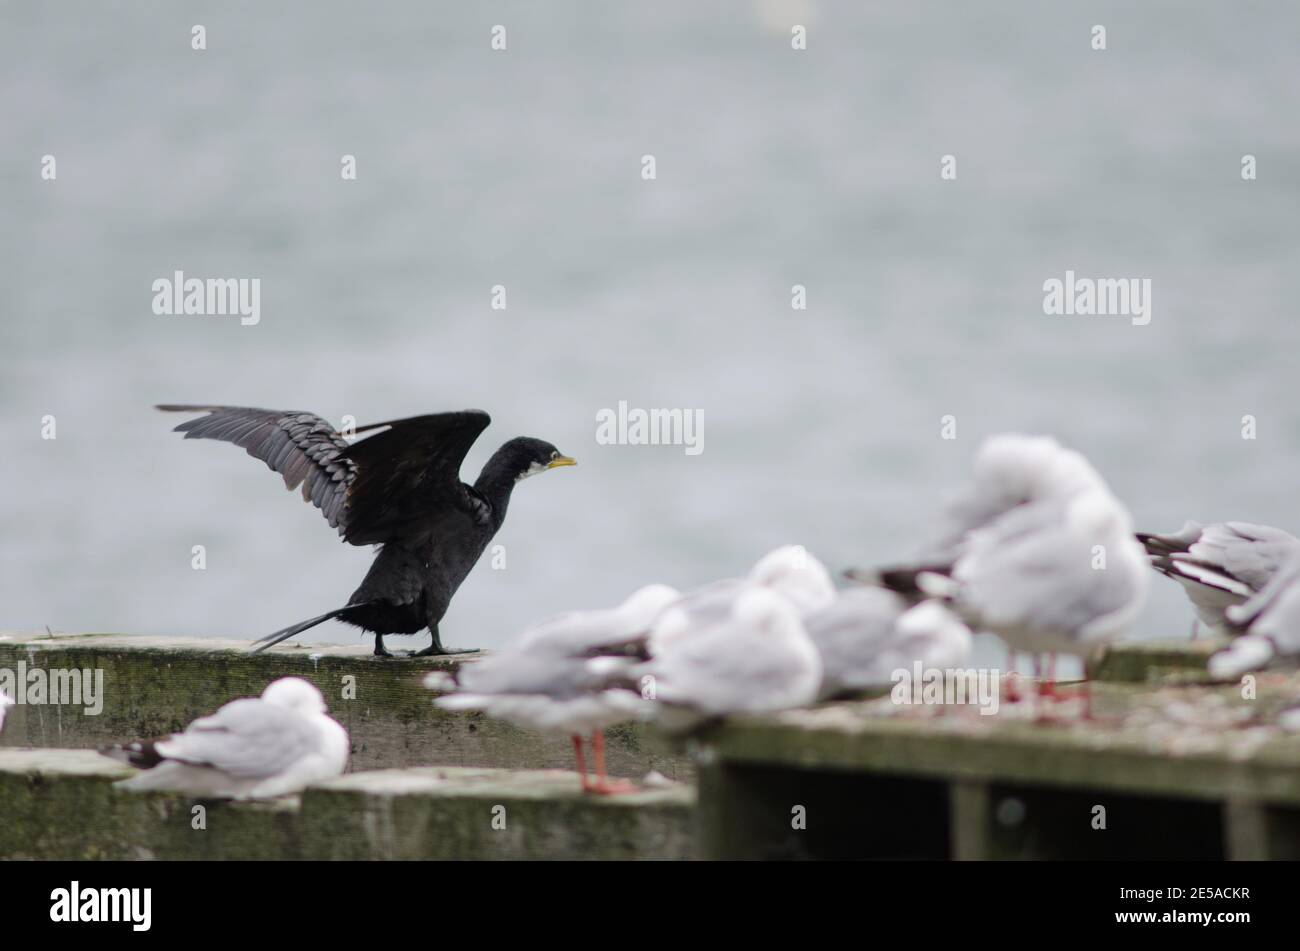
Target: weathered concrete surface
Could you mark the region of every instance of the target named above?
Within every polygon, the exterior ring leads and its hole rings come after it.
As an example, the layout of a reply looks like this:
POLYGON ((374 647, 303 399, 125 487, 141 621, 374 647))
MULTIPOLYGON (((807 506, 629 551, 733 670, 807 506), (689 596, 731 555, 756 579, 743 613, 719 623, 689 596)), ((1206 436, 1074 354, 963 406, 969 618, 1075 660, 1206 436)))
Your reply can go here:
POLYGON ((1205 637, 1195 640, 1133 642, 1113 644, 1107 647, 1089 667, 1090 675, 1097 681, 1121 683, 1183 682, 1188 683, 1209 682, 1207 663, 1211 653, 1226 645, 1226 641, 1216 638, 1205 637))
POLYGON ((1277 711, 1300 696, 1300 673, 1276 671, 1258 674, 1248 690, 1231 686, 1094 684, 1094 721, 1080 720, 1080 701, 1065 701, 1043 722, 1032 702, 1003 706, 995 716, 980 716, 974 707, 897 706, 889 698, 832 704, 765 717, 739 718, 712 728, 701 737, 700 818, 703 857, 1154 858, 1289 857, 1300 853, 1300 736, 1274 725, 1277 711), (1096 806, 1105 806, 1113 835, 1100 835, 1091 823, 1096 806), (806 829, 791 828, 795 808, 806 814, 806 829), (891 836, 900 825, 916 831, 918 838, 891 836), (938 828, 947 841, 920 838, 938 828))
POLYGON ((194 830, 193 803, 178 796, 163 794, 130 794, 111 785, 135 771, 88 750, 4 750, 0 750, 0 859, 250 859, 294 856, 300 852, 294 820, 298 809, 293 799, 251 804, 205 803, 207 830, 194 830))
MULTIPOLYGON (((1206 683, 1205 661, 1216 645, 1210 642, 1117 645, 1094 665, 1094 721, 1080 721, 1078 700, 1046 708, 1055 720, 1042 722, 1035 702, 1003 706, 996 716, 980 716, 975 707, 896 706, 888 697, 822 705, 767 717, 738 718, 708 729, 692 742, 702 761, 698 807, 692 813, 690 789, 677 788, 606 800, 581 797, 573 773, 517 773, 473 767, 567 765, 568 741, 537 737, 481 717, 447 714, 433 708, 420 681, 425 672, 459 659, 375 660, 362 648, 285 648, 253 657, 242 643, 91 635, 72 637, 0 640, 0 668, 28 665, 103 668, 107 698, 102 718, 50 706, 14 707, 3 742, 82 746, 169 731, 237 696, 257 694, 273 678, 295 673, 318 684, 357 745, 353 767, 444 763, 439 767, 356 773, 307 791, 301 799, 267 804, 209 804, 206 831, 192 829, 192 802, 168 794, 132 795, 110 787, 125 768, 87 752, 0 750, 0 856, 241 858, 684 857, 803 858, 1293 858, 1300 855, 1300 737, 1275 726, 1277 711, 1300 698, 1300 672, 1273 671, 1256 675, 1247 688, 1206 683), (1091 825, 1096 807, 1106 808, 1109 835, 1091 825)), ((650 769, 690 776, 684 757, 660 753, 660 741, 632 728, 610 738, 615 772, 636 776, 650 769)))
POLYGON ((619 797, 584 797, 575 774, 566 772, 436 768, 355 773, 309 789, 300 796, 255 803, 202 802, 168 792, 134 793, 112 785, 135 771, 87 750, 24 750, 0 749, 0 858, 59 859, 681 859, 693 856, 693 790, 675 783, 619 797))
POLYGON ((1095 720, 1080 720, 1077 700, 1056 708, 1056 722, 1039 722, 1030 703, 1003 705, 996 716, 980 716, 974 708, 908 707, 895 706, 890 699, 830 704, 763 717, 736 718, 711 730, 703 741, 710 755, 731 762, 813 769, 857 770, 929 777, 1084 787, 1217 800, 1236 795, 1300 806, 1300 736, 1270 725, 1272 715, 1284 703, 1300 695, 1300 683, 1292 673, 1259 674, 1259 700, 1243 700, 1239 686, 1164 687, 1156 690, 1109 684, 1094 684, 1095 720))
POLYGON ((565 771, 519 771, 443 768, 355 773, 303 793, 303 829, 314 857, 336 859, 418 859, 689 858, 693 853, 693 789, 681 784, 615 796, 582 795, 576 773, 565 771))
MULTIPOLYGON (((348 730, 353 746, 351 769, 396 768, 429 764, 531 769, 571 767, 572 747, 568 738, 539 735, 475 713, 455 713, 438 710, 420 680, 430 671, 473 662, 474 655, 445 658, 375 658, 368 647, 331 645, 281 646, 254 656, 243 641, 123 635, 0 635, 0 668, 17 670, 20 661, 29 667, 103 669, 105 698, 102 714, 88 717, 77 706, 21 705, 11 708, 0 746, 83 748, 173 732, 235 698, 259 694, 273 679, 294 674, 315 683, 324 695, 332 713, 348 730)), ((686 780, 694 776, 690 763, 639 725, 631 724, 608 731, 607 757, 611 774, 639 778, 654 769, 670 779, 686 780)))

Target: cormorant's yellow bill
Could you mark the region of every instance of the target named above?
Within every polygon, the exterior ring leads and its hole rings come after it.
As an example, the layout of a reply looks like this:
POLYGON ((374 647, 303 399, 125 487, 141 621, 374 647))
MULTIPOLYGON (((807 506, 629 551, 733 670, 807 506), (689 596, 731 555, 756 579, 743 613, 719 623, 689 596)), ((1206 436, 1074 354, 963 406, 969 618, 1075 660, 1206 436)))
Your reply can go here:
POLYGON ((546 468, 549 469, 566 466, 573 466, 577 464, 575 459, 565 456, 557 456, 547 464, 546 468))

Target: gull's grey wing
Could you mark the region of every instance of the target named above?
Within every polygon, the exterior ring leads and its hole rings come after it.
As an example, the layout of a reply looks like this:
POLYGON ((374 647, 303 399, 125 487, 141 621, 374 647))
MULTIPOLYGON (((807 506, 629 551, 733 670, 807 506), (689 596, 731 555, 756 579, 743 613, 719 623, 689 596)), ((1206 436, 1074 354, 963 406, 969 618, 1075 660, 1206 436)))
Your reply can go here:
MULTIPOLYGON (((1093 568, 1095 538, 1068 530, 1065 506, 1043 506, 1034 525, 1018 518, 1011 530, 1000 530, 976 541, 957 565, 952 576, 964 585, 957 602, 963 613, 971 612, 980 625, 996 628, 1024 627, 1065 632, 1083 632, 1091 623, 1125 609, 1144 593, 1139 577, 1117 565, 1104 571, 1093 568)), ((1111 561, 1118 561, 1119 552, 1110 552, 1111 561)))
POLYGON ((545 652, 571 657, 577 657, 608 648, 624 646, 645 632, 634 630, 617 610, 598 609, 594 610, 565 612, 532 625, 526 629, 511 642, 508 648, 533 653, 545 652))
POLYGON ((541 695, 562 699, 606 688, 626 680, 624 672, 630 669, 634 662, 619 663, 613 658, 602 658, 602 663, 594 664, 587 658, 566 656, 562 653, 509 649, 462 665, 459 672, 459 692, 467 694, 497 695, 516 694, 541 695))
POLYGON ((825 698, 846 692, 886 686, 894 682, 893 674, 900 669, 910 670, 917 661, 929 666, 948 667, 965 662, 970 646, 970 632, 957 616, 934 600, 912 607, 905 598, 881 588, 860 588, 843 591, 831 606, 804 619, 805 629, 822 656, 823 678, 820 696, 825 698))
POLYGON ((1264 588, 1240 605, 1227 610, 1228 621, 1239 631, 1271 638, 1281 653, 1300 653, 1300 553, 1296 553, 1278 570, 1264 588))
POLYGON ((184 732, 156 742, 154 746, 165 759, 197 766, 207 766, 240 779, 257 779, 275 775, 285 770, 302 757, 316 751, 316 734, 303 717, 291 710, 265 702, 259 698, 246 698, 229 703, 210 716, 195 720, 184 732))
POLYGON ((638 670, 653 676, 655 699, 671 704, 682 704, 710 715, 778 709, 789 703, 791 691, 798 688, 803 674, 796 660, 780 640, 749 631, 729 620, 693 632, 674 642, 673 647, 638 670))
POLYGON ((1225 625, 1225 612, 1230 606, 1240 604, 1265 587, 1283 564, 1300 550, 1300 540, 1280 529, 1243 522, 1222 523, 1205 526, 1190 521, 1178 532, 1164 535, 1142 534, 1136 536, 1151 556, 1151 565, 1160 573, 1182 584, 1200 619, 1213 628, 1222 629, 1225 625))
POLYGON ((1177 552, 1186 552, 1200 538, 1205 526, 1192 520, 1187 520, 1177 532, 1165 533, 1136 533, 1136 537, 1151 556, 1165 556, 1177 552))
POLYGON ((1189 550, 1189 556, 1220 567, 1231 577, 1240 581, 1257 591, 1266 585, 1280 566, 1300 549, 1300 540, 1286 532, 1272 527, 1240 522, 1230 522, 1208 526, 1189 550))
POLYGON ((805 629, 821 655, 824 669, 823 695, 832 695, 839 691, 887 681, 889 672, 899 665, 893 660, 882 657, 895 635, 895 623, 908 604, 901 596, 882 588, 863 587, 843 591, 830 606, 804 618, 805 629), (878 676, 885 666, 884 681, 878 676))

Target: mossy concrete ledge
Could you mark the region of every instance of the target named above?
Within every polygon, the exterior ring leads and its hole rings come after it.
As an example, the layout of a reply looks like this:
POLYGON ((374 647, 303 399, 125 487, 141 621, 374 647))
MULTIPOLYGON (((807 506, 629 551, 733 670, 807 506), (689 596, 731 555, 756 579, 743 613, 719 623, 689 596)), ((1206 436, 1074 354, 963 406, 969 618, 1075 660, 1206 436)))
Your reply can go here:
POLYGON ((559 770, 521 771, 448 767, 359 772, 308 789, 300 796, 260 802, 202 802, 167 792, 135 793, 113 785, 135 771, 87 750, 0 750, 0 859, 177 859, 308 860, 616 859, 685 859, 693 856, 694 790, 674 782, 613 798, 582 795, 576 774, 559 770))
MULTIPOLYGON (((0 747, 87 748, 173 732, 235 698, 258 695, 273 679, 293 675, 312 681, 324 694, 332 715, 348 729, 352 743, 351 769, 401 768, 431 764, 516 769, 558 769, 572 764, 572 746, 567 738, 540 735, 479 714, 441 711, 432 704, 433 694, 421 685, 430 670, 453 668, 486 655, 479 654, 437 658, 375 658, 365 646, 311 645, 279 646, 261 654, 250 654, 247 641, 109 634, 33 635, 0 633, 0 671, 102 670, 104 698, 99 715, 87 715, 82 705, 41 703, 12 706, 0 740, 0 747)), ((640 725, 626 725, 607 732, 610 774, 638 778, 653 770, 672 780, 692 779, 692 764, 640 725)))
POLYGON ((1209 681, 1208 662, 1210 655, 1227 644, 1225 640, 1209 637, 1193 640, 1130 642, 1121 642, 1109 645, 1089 664, 1090 677, 1098 681, 1116 683, 1203 683, 1209 681))
POLYGON ((699 800, 702 858, 916 858, 1149 859, 1300 858, 1300 735, 1279 726, 1277 714, 1300 697, 1300 672, 1279 670, 1257 674, 1249 684, 1216 685, 1175 682, 1093 684, 1093 719, 1083 719, 1080 699, 1052 700, 1029 698, 984 717, 975 706, 897 705, 888 697, 823 705, 762 717, 739 717, 715 726, 697 739, 700 759, 699 800))

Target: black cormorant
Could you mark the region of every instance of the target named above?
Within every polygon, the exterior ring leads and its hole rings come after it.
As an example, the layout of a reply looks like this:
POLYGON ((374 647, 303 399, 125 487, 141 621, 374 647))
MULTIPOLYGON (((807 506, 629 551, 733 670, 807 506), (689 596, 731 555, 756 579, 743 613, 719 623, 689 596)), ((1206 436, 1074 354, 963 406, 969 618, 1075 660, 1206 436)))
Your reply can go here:
POLYGON ((442 646, 438 627, 452 598, 502 524, 515 482, 540 471, 576 463, 547 442, 526 436, 508 440, 493 454, 472 486, 460 481, 459 469, 469 449, 491 420, 487 413, 477 410, 432 414, 358 427, 356 432, 383 431, 350 444, 325 419, 312 413, 223 406, 159 405, 163 411, 208 413, 175 427, 188 438, 213 439, 236 444, 280 474, 291 491, 301 485, 303 498, 317 507, 348 544, 381 546, 367 575, 345 606, 258 639, 257 652, 334 617, 375 634, 375 655, 388 656, 382 636, 431 630, 432 645, 414 656, 456 653, 442 646))

